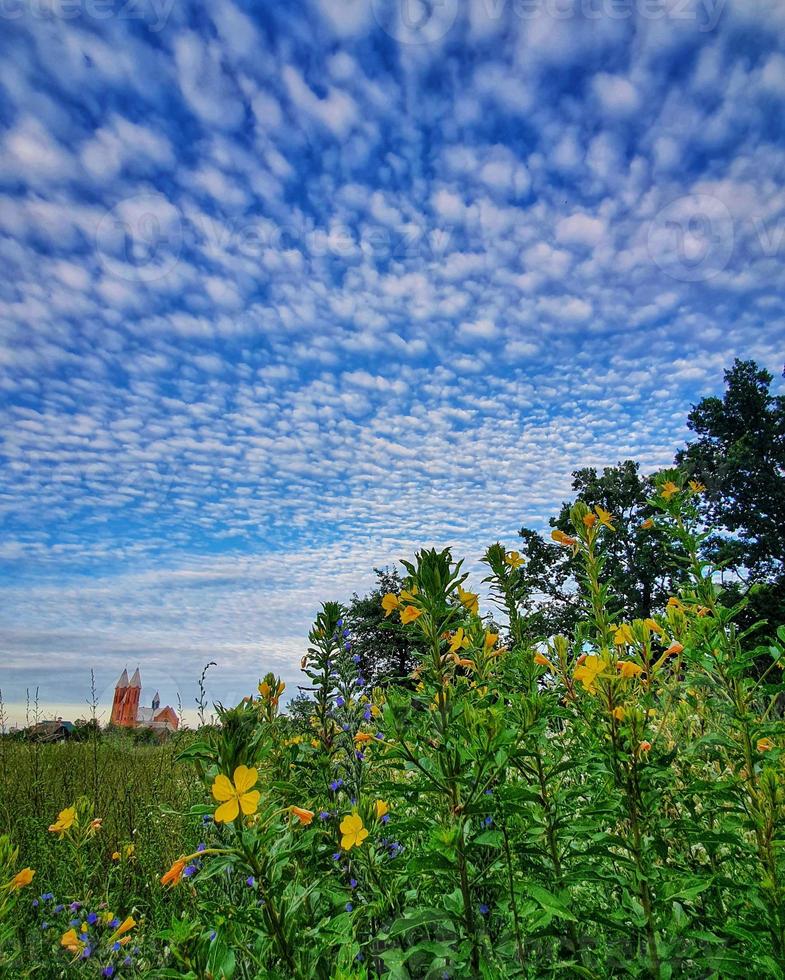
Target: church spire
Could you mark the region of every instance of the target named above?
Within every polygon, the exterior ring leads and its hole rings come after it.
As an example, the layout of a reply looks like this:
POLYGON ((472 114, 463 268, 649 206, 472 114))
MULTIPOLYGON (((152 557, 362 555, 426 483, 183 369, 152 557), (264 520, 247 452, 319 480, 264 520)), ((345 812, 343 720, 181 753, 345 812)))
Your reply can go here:
POLYGON ((139 668, 137 667, 130 681, 129 686, 133 688, 141 688, 141 681, 139 668))
POLYGON ((127 669, 124 669, 120 677, 115 686, 116 688, 121 689, 126 689, 129 685, 129 680, 127 672, 127 669))

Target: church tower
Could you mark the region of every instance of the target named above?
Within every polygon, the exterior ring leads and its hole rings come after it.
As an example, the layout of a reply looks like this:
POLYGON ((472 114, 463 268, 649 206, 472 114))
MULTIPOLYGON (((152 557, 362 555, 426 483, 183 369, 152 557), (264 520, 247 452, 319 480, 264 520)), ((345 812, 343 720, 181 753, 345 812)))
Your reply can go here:
POLYGON ((115 686, 113 702, 111 714, 111 723, 115 725, 123 725, 123 706, 125 697, 129 684, 128 674, 125 668, 115 686))
POLYGON ((158 692, 156 692, 153 698, 152 703, 152 708, 154 715, 160 708, 160 696, 158 692))
POLYGON ((139 703, 141 692, 141 681, 138 666, 129 683, 124 700, 122 714, 122 724, 127 727, 135 727, 137 723, 137 719, 139 703))

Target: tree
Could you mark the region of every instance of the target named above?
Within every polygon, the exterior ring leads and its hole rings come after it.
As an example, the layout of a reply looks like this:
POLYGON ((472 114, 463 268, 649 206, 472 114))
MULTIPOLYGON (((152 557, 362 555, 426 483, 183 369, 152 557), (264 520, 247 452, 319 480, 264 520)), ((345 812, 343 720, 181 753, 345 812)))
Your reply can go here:
POLYGON ((374 569, 377 579, 377 585, 371 592, 362 597, 354 594, 348 608, 346 619, 352 645, 352 652, 360 657, 359 666, 364 677, 373 685, 382 685, 394 681, 401 682, 410 675, 414 667, 413 648, 409 632, 390 618, 386 618, 381 604, 383 596, 388 593, 399 593, 404 585, 397 570, 382 569, 374 569))
POLYGON ((746 594, 750 606, 741 621, 748 625, 761 618, 769 621, 768 633, 785 621, 785 396, 771 393, 772 375, 753 361, 736 359, 732 367, 723 373, 726 389, 723 397, 705 397, 689 412, 688 427, 699 437, 677 453, 676 461, 688 475, 704 484, 703 511, 706 524, 721 531, 708 540, 707 554, 736 573, 737 581, 728 584, 727 601, 731 602, 746 594))
MULTIPOLYGON (((659 533, 646 523, 657 514, 647 501, 655 493, 653 477, 640 475, 638 462, 626 460, 599 473, 591 466, 574 471, 572 488, 577 497, 592 508, 598 505, 612 514, 615 531, 606 538, 604 577, 610 584, 612 598, 625 618, 646 618, 664 606, 673 589, 679 571, 668 554, 659 533)), ((533 635, 546 635, 570 630, 579 617, 581 593, 571 550, 544 541, 534 530, 523 527, 519 533, 525 544, 533 635)), ((550 520, 551 526, 569 534, 572 530, 569 514, 573 502, 564 502, 557 517, 550 520)))

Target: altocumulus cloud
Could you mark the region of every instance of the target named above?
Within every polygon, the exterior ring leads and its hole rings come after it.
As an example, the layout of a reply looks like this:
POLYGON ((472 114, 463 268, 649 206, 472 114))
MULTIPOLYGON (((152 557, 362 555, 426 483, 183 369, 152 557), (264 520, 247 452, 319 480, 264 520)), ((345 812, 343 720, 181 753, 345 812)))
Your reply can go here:
POLYGON ((92 664, 104 690, 127 661, 172 682, 188 705, 201 663, 219 661, 213 694, 228 700, 246 693, 264 665, 294 682, 308 624, 321 598, 345 598, 370 583, 370 570, 425 544, 449 545, 474 557, 498 535, 510 541, 522 523, 542 524, 568 491, 572 468, 634 456, 651 468, 670 462, 690 402, 718 385, 722 369, 735 355, 752 356, 776 371, 783 344, 783 260, 785 256, 785 7, 749 0, 628 3, 474 0, 431 8, 373 0, 302 4, 25 2, 0 10, 0 252, 6 274, 0 286, 1 497, 2 690, 11 702, 39 683, 44 699, 79 700, 92 664))

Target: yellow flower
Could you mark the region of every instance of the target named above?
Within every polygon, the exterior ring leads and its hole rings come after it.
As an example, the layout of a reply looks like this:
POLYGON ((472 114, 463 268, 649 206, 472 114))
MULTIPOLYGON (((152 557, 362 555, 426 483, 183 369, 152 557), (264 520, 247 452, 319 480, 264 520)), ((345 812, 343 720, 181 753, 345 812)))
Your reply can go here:
POLYGON ((233 783, 225 774, 219 774, 214 781, 212 788, 212 794, 215 800, 222 804, 215 811, 214 818, 216 822, 231 822, 237 818, 241 810, 243 814, 248 815, 253 814, 258 808, 260 797, 260 792, 252 789, 258 778, 258 770, 240 764, 235 770, 233 783))
POLYGON ((32 868, 26 867, 17 873, 11 880, 7 886, 9 890, 18 890, 31 884, 31 883, 36 872, 32 868))
POLYGON ((615 531, 615 529, 611 522, 612 520, 612 514, 597 504, 595 507, 595 511, 601 523, 611 531, 615 531))
POLYGON ((551 533, 552 540, 564 546, 573 546, 577 544, 577 540, 574 538, 569 536, 559 529, 554 529, 551 533))
POLYGON ((121 857, 120 852, 118 851, 114 851, 111 856, 112 861, 119 861, 121 857))
POLYGON ((450 640, 449 649, 450 653, 455 653, 462 648, 467 648, 471 645, 469 639, 465 634, 463 627, 459 627, 452 636, 450 640))
POLYGON ((390 592, 383 597, 381 604, 385 612, 385 618, 386 618, 399 607, 400 603, 398 597, 394 593, 390 592))
POLYGON ((374 737, 370 733, 364 732, 357 732, 354 737, 355 743, 359 745, 373 741, 374 737))
POLYGON ((684 604, 676 597, 669 597, 667 604, 668 607, 677 609, 680 611, 685 612, 686 608, 684 604))
POLYGON ((667 501, 672 497, 679 492, 679 487, 674 482, 669 480, 664 483, 663 484, 660 491, 663 498, 667 501))
POLYGON ((616 665, 617 669, 622 677, 626 679, 633 678, 639 675, 643 672, 643 668, 639 665, 631 661, 619 661, 616 665))
POLYGON ((664 657, 672 655, 677 655, 681 653, 684 648, 682 644, 677 641, 673 641, 668 648, 664 651, 664 657))
POLYGON ((478 595, 469 591, 465 590, 459 585, 457 590, 459 600, 464 607, 470 612, 476 615, 479 609, 478 595))
POLYGON ((552 670, 552 665, 548 658, 541 653, 537 652, 534 656, 534 662, 539 665, 544 666, 552 670))
POLYGON ((631 628, 628 624, 623 624, 617 628, 614 634, 614 643, 619 646, 624 645, 628 645, 633 643, 633 637, 631 628))
POLYGON ((77 934, 75 929, 71 928, 62 935, 60 944, 76 957, 80 956, 87 944, 77 934))
POLYGON ((607 661, 594 654, 587 655, 583 663, 576 667, 574 671, 574 678, 581 683, 586 691, 590 693, 595 693, 597 677, 601 676, 607 665, 607 661))
POLYGON ((689 480, 688 484, 690 488, 696 495, 700 494, 706 490, 705 485, 695 480, 689 480))
POLYGON ((639 743, 638 750, 640 752, 646 752, 650 751, 651 747, 651 742, 644 740, 639 743))
POLYGON ((619 721, 623 721, 626 715, 626 710, 623 706, 618 706, 613 709, 613 717, 619 721))
POLYGON ((408 603, 412 603, 415 601, 415 597, 418 593, 418 588, 414 585, 408 590, 402 590, 400 594, 400 599, 408 603))
POLYGON ((76 817, 76 811, 74 805, 59 812, 57 820, 48 828, 49 832, 57 833, 62 840, 64 835, 74 824, 76 817))
POLYGON ((756 744, 758 752, 762 753, 771 750, 775 748, 775 744, 769 737, 759 738, 756 744))
POLYGON ((639 527, 643 530, 651 529, 654 525, 654 521, 650 518, 646 518, 639 527))
POLYGON ((280 682, 274 687, 266 682, 264 681, 259 683, 258 688, 260 695, 266 700, 270 700, 275 704, 277 704, 280 696, 285 689, 285 682, 280 682))
POLYGON ((180 858, 175 861, 167 872, 160 879, 162 885, 166 886, 170 885, 174 886, 180 882, 186 865, 186 861, 180 858))
POLYGON ((108 942, 110 946, 114 942, 118 941, 119 937, 123 936, 133 928, 135 927, 137 923, 132 916, 128 916, 112 934, 109 938, 108 942))
POLYGON ((375 815, 377 819, 381 820, 382 817, 389 813, 389 806, 384 800, 378 799, 375 803, 375 815))
POLYGON ((354 813, 345 817, 340 824, 340 831, 342 835, 341 842, 341 848, 347 851, 355 846, 359 846, 369 835, 368 830, 364 827, 362 819, 358 814, 354 813))
POLYGON ((310 824, 315 816, 314 812, 307 809, 295 806, 290 806, 289 809, 290 813, 298 818, 300 823, 306 826, 310 824))
POLYGON ((663 630, 656 621, 650 618, 644 620, 645 626, 647 626, 649 630, 659 635, 663 635, 663 630))
POLYGON ((583 516, 582 520, 585 527, 590 528, 596 524, 597 520, 597 516, 592 513, 588 513, 583 516))
POLYGON ((407 605, 402 610, 400 615, 402 624, 406 625, 416 620, 422 613, 423 611, 412 605, 407 605))
POLYGON ((508 551, 505 556, 504 561, 510 568, 516 569, 523 564, 524 560, 518 551, 508 551))
POLYGON ((494 648, 499 638, 499 634, 488 631, 486 631, 484 638, 484 647, 487 652, 494 648))

